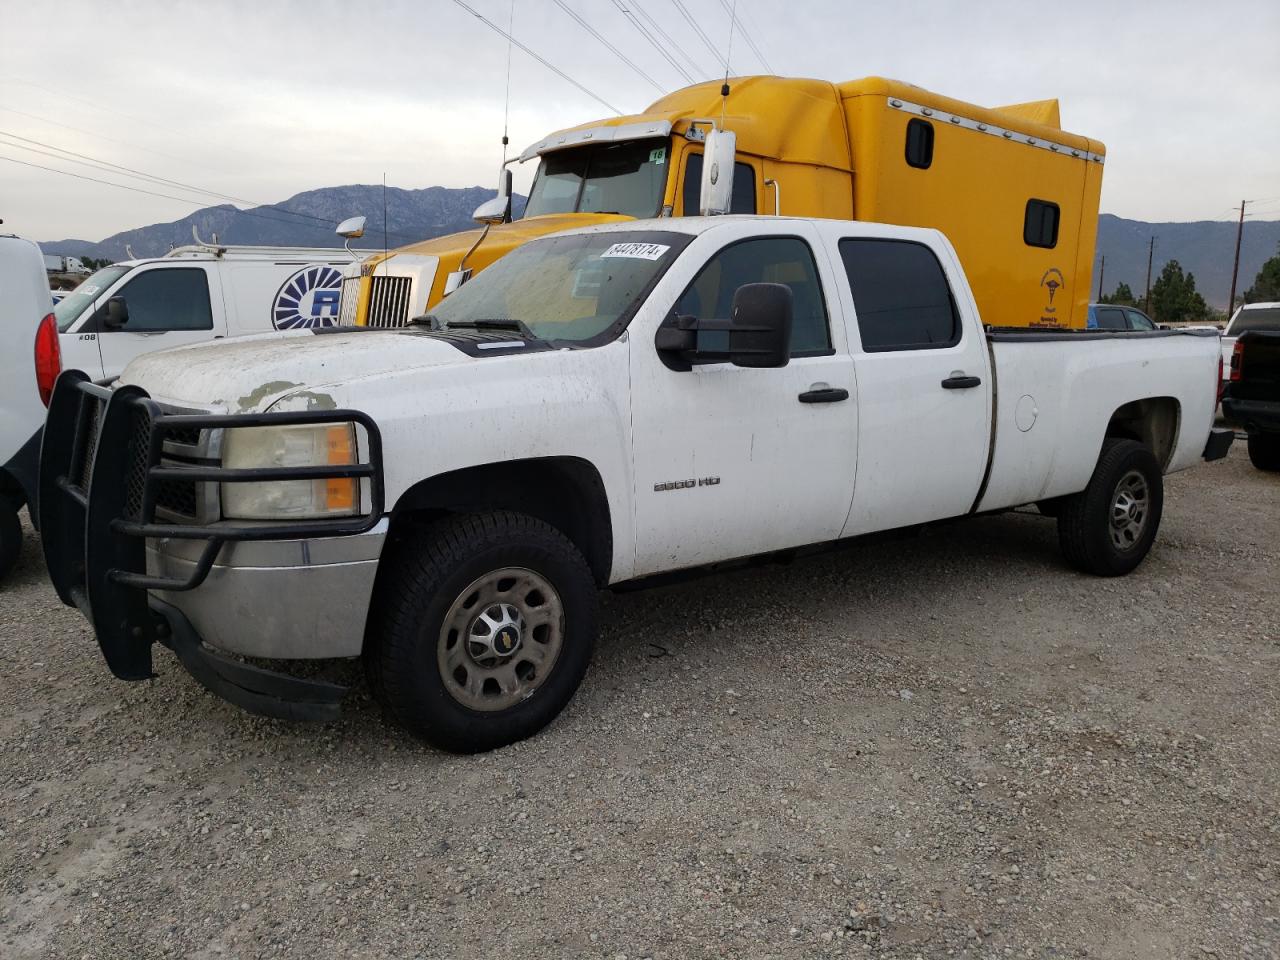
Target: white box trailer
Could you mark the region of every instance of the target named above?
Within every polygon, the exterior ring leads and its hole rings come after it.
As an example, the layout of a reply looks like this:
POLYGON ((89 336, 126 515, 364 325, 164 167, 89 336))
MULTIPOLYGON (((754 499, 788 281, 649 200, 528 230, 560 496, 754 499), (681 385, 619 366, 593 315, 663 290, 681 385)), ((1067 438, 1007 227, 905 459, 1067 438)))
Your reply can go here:
POLYGON ((342 270, 353 261, 343 249, 213 245, 200 243, 175 249, 163 257, 123 261, 97 270, 56 306, 55 314, 60 335, 63 367, 84 370, 95 380, 117 376, 134 357, 161 349, 226 338, 282 330, 330 326, 338 322, 342 270))

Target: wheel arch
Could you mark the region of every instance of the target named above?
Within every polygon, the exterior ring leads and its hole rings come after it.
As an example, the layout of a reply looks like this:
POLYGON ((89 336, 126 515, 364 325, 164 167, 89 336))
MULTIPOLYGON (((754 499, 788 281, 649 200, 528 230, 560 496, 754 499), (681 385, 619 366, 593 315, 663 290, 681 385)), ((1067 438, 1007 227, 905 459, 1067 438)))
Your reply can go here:
POLYGON ((452 514, 497 510, 509 510, 534 516, 560 530, 583 554, 598 586, 608 584, 612 564, 613 542, 612 519, 604 483, 598 469, 586 459, 574 457, 550 457, 513 460, 463 468, 423 479, 401 494, 391 512, 389 539, 401 537, 414 524, 452 514))
POLYGON ((1130 439, 1143 443, 1152 451, 1163 472, 1168 468, 1174 453, 1179 433, 1181 410, 1179 401, 1175 397, 1162 396, 1134 400, 1124 404, 1113 413, 1106 428, 1104 437, 1130 439))

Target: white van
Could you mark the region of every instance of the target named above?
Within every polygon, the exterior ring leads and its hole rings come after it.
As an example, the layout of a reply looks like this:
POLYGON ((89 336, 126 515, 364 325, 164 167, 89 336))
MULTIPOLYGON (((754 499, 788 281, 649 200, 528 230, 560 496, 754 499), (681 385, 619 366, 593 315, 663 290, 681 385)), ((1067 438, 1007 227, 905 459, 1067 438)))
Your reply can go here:
MULTIPOLYGON (((9 572, 19 555, 22 533, 18 512, 25 504, 34 503, 39 451, 39 433, 46 414, 39 382, 42 367, 49 392, 57 369, 58 338, 53 325, 51 297, 41 251, 34 242, 11 236, 0 236, 0 580, 9 572)), ((45 403, 50 393, 43 393, 45 403)))
POLYGON ((291 329, 329 326, 338 323, 342 270, 353 261, 343 249, 199 245, 181 247, 160 258, 123 261, 97 270, 54 307, 60 336, 63 368, 84 370, 94 380, 116 377, 135 356, 153 351, 229 337, 291 329))

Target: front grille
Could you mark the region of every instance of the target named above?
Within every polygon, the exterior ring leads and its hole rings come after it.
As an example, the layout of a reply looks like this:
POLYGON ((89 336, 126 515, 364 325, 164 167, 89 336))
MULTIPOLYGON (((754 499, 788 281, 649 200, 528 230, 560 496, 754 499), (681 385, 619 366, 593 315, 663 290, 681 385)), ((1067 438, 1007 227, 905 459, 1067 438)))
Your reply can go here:
POLYGON ((78 448, 74 453, 73 468, 70 475, 75 477, 81 490, 87 493, 89 488, 92 463, 96 451, 104 402, 88 394, 82 395, 76 439, 78 448))
MULTIPOLYGON (((208 523, 218 519, 217 485, 200 481, 154 481, 156 515, 170 522, 208 523)), ((131 411, 132 422, 123 481, 125 486, 125 510, 130 519, 141 520, 150 441, 151 419, 145 407, 139 406, 131 411)), ((82 396, 79 426, 70 474, 75 484, 87 495, 106 402, 85 392, 82 396)), ((160 465, 171 467, 218 465, 217 457, 210 457, 207 447, 214 432, 188 427, 165 428, 160 465)), ((200 415, 206 411, 166 408, 164 413, 200 415)))
POLYGON ((361 277, 348 277, 343 280, 340 298, 339 325, 344 326, 356 325, 361 277))
POLYGON ((406 325, 409 317, 410 294, 412 278, 405 276, 376 276, 371 278, 371 289, 367 322, 368 327, 387 328, 402 327, 406 325))
POLYGON ((143 496, 147 478, 151 424, 150 415, 144 407, 138 406, 132 410, 133 421, 129 441, 129 448, 125 478, 126 490, 126 512, 129 518, 137 520, 142 518, 143 496))

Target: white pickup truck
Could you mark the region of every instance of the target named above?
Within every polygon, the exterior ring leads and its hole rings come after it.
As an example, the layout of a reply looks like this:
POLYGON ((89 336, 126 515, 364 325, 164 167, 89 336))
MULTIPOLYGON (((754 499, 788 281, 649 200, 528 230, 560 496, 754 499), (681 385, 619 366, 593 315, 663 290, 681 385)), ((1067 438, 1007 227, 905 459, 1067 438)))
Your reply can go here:
POLYGON ((363 656, 372 688, 399 721, 427 741, 454 752, 490 749, 531 735, 557 716, 582 680, 592 652, 598 588, 745 558, 786 554, 869 533, 1034 503, 1058 518, 1062 549, 1073 567, 1103 576, 1130 572, 1151 548, 1162 514, 1162 474, 1225 455, 1232 434, 1213 431, 1219 356, 1217 335, 984 329, 954 249, 940 232, 867 223, 723 216, 611 224, 535 240, 517 249, 446 299, 435 314, 400 330, 313 330, 139 357, 110 390, 64 372, 52 399, 41 464, 41 510, 48 567, 61 598, 87 613, 112 672, 131 681, 152 676, 152 643, 167 645, 209 689, 250 710, 276 716, 331 717, 346 689, 251 662, 363 656))

